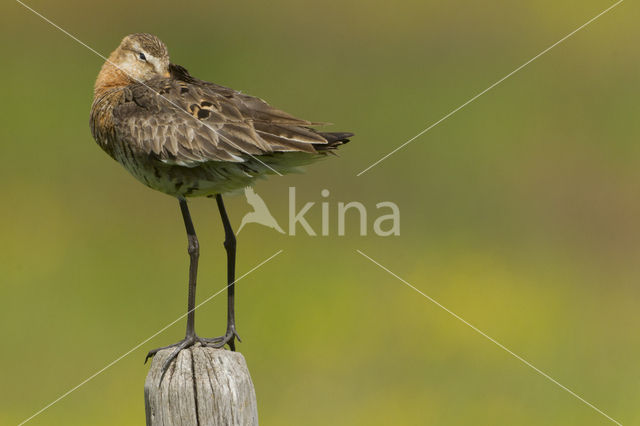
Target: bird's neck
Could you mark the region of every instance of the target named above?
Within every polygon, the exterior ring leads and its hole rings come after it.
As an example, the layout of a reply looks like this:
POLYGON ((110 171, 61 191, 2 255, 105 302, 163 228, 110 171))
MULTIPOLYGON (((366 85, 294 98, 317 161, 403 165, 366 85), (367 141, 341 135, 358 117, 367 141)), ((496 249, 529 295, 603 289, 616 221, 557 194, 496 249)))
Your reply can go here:
POLYGON ((104 64, 101 69, 100 73, 99 73, 94 86, 94 97, 97 98, 107 91, 115 88, 124 87, 132 83, 131 78, 114 64, 115 58, 115 51, 104 64))

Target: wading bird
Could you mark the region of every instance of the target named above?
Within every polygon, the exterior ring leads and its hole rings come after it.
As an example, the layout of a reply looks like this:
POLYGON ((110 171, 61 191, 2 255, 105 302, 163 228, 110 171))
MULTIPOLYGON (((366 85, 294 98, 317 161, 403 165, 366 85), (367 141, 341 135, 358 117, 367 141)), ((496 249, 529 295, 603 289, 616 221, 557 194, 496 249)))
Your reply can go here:
POLYGON ((226 345, 235 350, 236 329, 234 303, 236 240, 223 203, 222 194, 249 186, 255 179, 270 174, 283 174, 321 158, 349 140, 353 133, 318 132, 309 126, 322 124, 299 119, 269 105, 261 99, 191 76, 185 68, 171 63, 165 44, 153 34, 136 33, 125 37, 101 68, 95 84, 90 124, 93 137, 101 148, 146 186, 177 198, 187 232, 190 261, 188 287, 188 308, 186 337, 178 343, 149 351, 147 359, 162 349, 175 348, 163 366, 163 373, 180 351, 195 344, 220 348, 226 345), (186 198, 197 196, 215 197, 225 233, 224 245, 227 256, 227 328, 224 335, 216 338, 201 338, 195 334, 195 294, 199 253, 199 244, 189 211, 186 198))

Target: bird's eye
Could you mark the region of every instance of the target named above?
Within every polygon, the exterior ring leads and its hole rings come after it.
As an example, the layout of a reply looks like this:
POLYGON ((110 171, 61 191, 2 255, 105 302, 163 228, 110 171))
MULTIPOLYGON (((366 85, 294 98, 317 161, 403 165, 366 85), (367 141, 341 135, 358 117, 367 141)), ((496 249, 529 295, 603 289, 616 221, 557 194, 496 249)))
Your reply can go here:
POLYGON ((138 56, 140 60, 145 61, 146 61, 146 57, 144 53, 140 52, 138 56))

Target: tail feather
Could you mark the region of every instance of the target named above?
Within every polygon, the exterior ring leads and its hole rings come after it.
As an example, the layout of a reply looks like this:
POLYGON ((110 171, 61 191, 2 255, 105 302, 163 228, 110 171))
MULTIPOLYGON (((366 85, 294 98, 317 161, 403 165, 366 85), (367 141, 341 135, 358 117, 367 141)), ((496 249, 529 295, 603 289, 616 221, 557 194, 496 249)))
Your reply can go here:
POLYGON ((341 145, 346 143, 350 141, 350 137, 354 136, 354 134, 349 132, 319 132, 320 135, 327 140, 327 144, 313 144, 314 148, 315 148, 319 151, 334 149, 341 145))

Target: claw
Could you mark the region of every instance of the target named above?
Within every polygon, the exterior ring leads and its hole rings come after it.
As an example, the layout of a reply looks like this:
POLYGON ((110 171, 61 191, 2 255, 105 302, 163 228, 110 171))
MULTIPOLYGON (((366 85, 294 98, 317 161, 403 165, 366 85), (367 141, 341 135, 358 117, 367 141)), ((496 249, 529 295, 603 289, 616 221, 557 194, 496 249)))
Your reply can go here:
POLYGON ((195 336, 193 336, 184 340, 178 344, 176 346, 164 363, 163 363, 161 376, 160 379, 161 384, 164 377, 169 367, 176 357, 178 356, 179 352, 188 347, 192 346, 196 340, 195 336))
POLYGON ((171 348, 179 345, 187 339, 183 340, 174 344, 158 348, 150 350, 147 354, 144 363, 145 364, 147 363, 148 359, 152 358, 158 352, 162 350, 171 348))
POLYGON ((161 369, 162 373, 161 372, 160 383, 162 381, 171 364, 182 350, 192 346, 197 343, 199 343, 203 346, 209 346, 218 349, 228 345, 231 350, 235 352, 235 339, 242 343, 242 341, 234 328, 229 328, 224 336, 212 338, 202 338, 196 335, 190 336, 174 344, 150 350, 147 354, 144 363, 146 364, 149 359, 156 355, 159 351, 167 349, 174 348, 168 357, 164 362, 161 369))
POLYGON ((207 344, 214 348, 221 348, 225 346, 225 345, 229 345, 229 348, 233 351, 235 351, 235 339, 237 338, 239 342, 243 342, 240 338, 235 329, 231 328, 232 329, 228 329, 224 336, 220 336, 215 338, 209 338, 203 339, 207 344))
POLYGON ((151 350, 148 352, 145 358, 144 364, 146 364, 148 360, 154 356, 155 356, 156 353, 161 350, 167 349, 174 346, 175 345, 169 345, 171 346, 167 346, 151 350))
POLYGON ((170 345, 152 350, 148 352, 145 362, 146 363, 148 359, 154 356, 158 352, 162 350, 171 348, 175 348, 167 358, 164 362, 162 366, 161 371, 160 384, 163 379, 171 364, 182 350, 194 345, 197 341, 201 341, 200 338, 194 335, 186 338, 176 344, 170 345))
POLYGON ((161 371, 162 371, 160 381, 161 383, 172 361, 176 358, 180 351, 194 345, 197 341, 201 342, 200 338, 194 335, 186 338, 179 342, 174 344, 158 348, 151 350, 147 353, 144 364, 151 358, 156 355, 159 351, 171 348, 175 348, 168 357, 163 364, 161 371))

